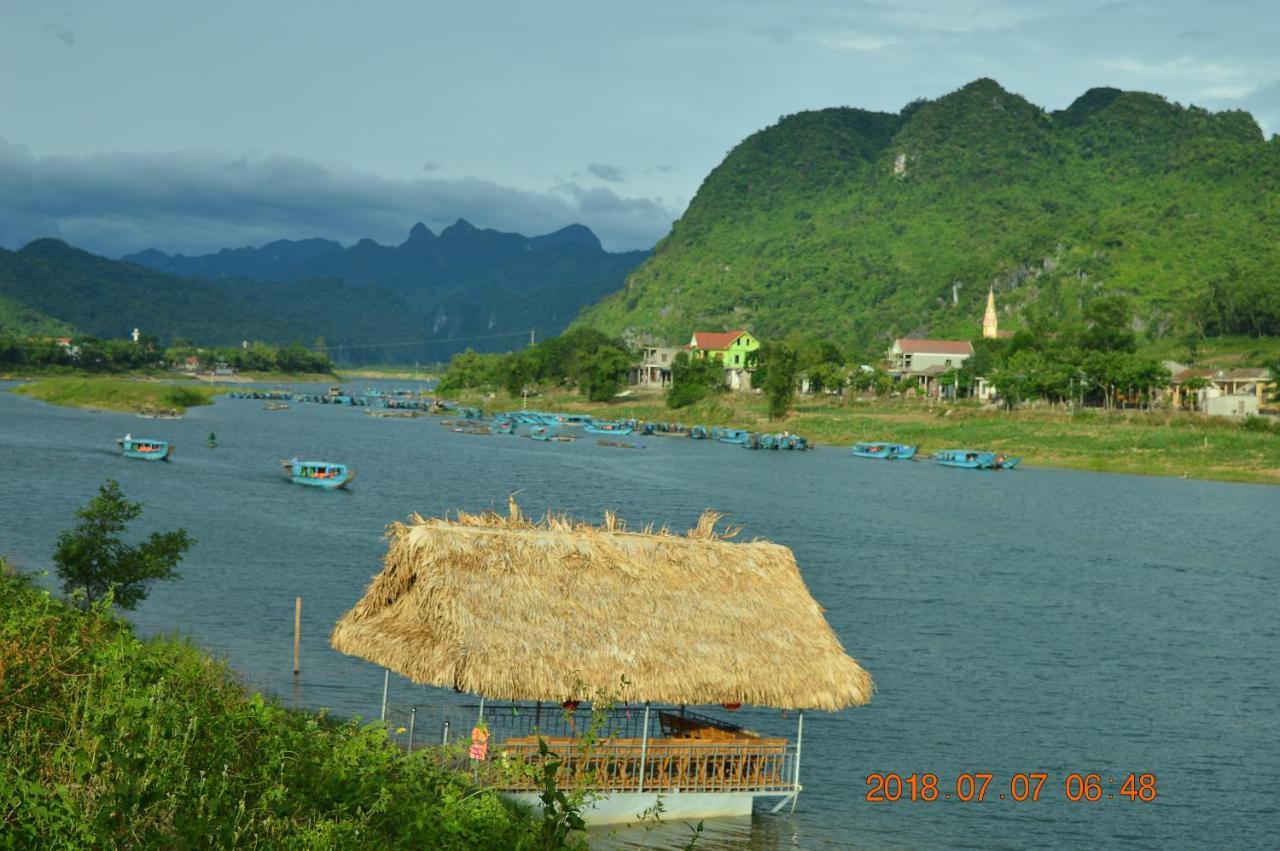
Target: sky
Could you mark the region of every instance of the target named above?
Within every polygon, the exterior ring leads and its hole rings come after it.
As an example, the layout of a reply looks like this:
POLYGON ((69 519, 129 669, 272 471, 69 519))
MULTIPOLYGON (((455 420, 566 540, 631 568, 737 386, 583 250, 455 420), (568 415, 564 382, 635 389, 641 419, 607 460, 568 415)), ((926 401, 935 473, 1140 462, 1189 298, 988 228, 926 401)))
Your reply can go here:
POLYGON ((11 249, 48 235, 111 257, 151 247, 190 254, 316 235, 349 244, 366 237, 396 245, 419 220, 436 232, 456 220, 534 236, 578 221, 592 228, 610 250, 650 248, 680 216, 708 172, 742 139, 793 112, 839 105, 896 112, 915 98, 935 98, 985 76, 1047 109, 1062 109, 1090 87, 1106 85, 1155 92, 1183 104, 1252 111, 1268 135, 1280 131, 1280 17, 1272 0, 1055 0, 788 0, 505 1, 339 0, 116 0, 0 0, 0 246, 11 249))

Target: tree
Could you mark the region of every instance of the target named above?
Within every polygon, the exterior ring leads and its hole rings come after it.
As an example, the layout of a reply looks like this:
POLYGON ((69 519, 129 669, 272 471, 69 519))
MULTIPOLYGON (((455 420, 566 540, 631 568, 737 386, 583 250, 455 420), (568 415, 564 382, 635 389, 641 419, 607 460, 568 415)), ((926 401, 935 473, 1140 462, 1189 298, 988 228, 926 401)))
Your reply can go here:
POLYGON ((786 415, 794 399, 798 369, 798 355, 795 349, 785 344, 765 344, 760 351, 760 363, 768 369, 761 384, 769 403, 769 414, 771 419, 781 419, 786 415))
POLYGON ((610 400, 625 381, 630 367, 630 359, 625 352, 613 347, 601 347, 593 353, 580 359, 576 368, 575 381, 591 401, 601 402, 610 400))
POLYGON ((82 608, 87 609, 114 588, 114 603, 122 609, 131 610, 146 598, 151 581, 177 578, 176 566, 194 541, 184 529, 150 535, 146 541, 136 546, 126 544, 118 537, 130 522, 142 515, 142 504, 126 500, 116 480, 108 479, 88 505, 76 512, 80 520, 76 527, 61 533, 53 556, 58 576, 63 582, 63 589, 82 608))
POLYGON ((720 392, 724 387, 724 370, 718 361, 692 356, 686 352, 679 352, 672 362, 672 383, 667 392, 667 405, 674 409, 694 404, 712 393, 720 392))

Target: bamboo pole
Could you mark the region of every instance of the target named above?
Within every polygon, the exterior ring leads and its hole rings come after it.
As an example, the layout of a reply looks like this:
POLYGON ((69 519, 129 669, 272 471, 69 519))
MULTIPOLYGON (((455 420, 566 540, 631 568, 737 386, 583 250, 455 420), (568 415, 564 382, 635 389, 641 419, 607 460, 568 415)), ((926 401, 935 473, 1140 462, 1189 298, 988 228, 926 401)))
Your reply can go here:
POLYGON ((380 720, 385 723, 386 717, 388 693, 389 681, 389 669, 384 669, 384 686, 382 692, 382 699, 380 720))
POLYGON ((798 713, 797 741, 795 758, 793 783, 794 789, 791 801, 791 812, 794 812, 795 807, 800 789, 799 779, 802 744, 804 711, 801 708, 798 713))
POLYGON ((642 736, 642 742, 640 758, 640 767, 637 790, 639 792, 643 792, 646 764, 649 726, 650 703, 646 702, 645 707, 642 736))
POLYGON ((294 635, 293 650, 294 654, 293 675, 298 676, 300 669, 300 632, 302 605, 302 596, 297 596, 295 600, 294 635))

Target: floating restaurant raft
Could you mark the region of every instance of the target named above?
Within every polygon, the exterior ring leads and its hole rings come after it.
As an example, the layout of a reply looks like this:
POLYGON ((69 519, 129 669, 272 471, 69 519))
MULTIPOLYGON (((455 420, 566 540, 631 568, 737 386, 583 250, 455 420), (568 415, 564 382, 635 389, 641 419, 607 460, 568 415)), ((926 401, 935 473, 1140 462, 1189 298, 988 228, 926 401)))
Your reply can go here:
POLYGON ((330 638, 334 648, 385 667, 421 684, 472 693, 485 701, 511 701, 502 716, 494 715, 493 738, 476 767, 507 796, 538 807, 538 793, 519 772, 503 774, 503 761, 539 763, 538 735, 561 760, 564 782, 582 781, 598 795, 585 814, 595 824, 628 822, 662 796, 664 818, 695 818, 750 814, 755 797, 779 798, 776 809, 798 797, 804 708, 835 710, 868 702, 874 689, 870 675, 846 654, 808 590, 789 548, 769 542, 736 543, 714 529, 721 515, 708 511, 685 536, 651 528, 632 533, 610 512, 599 528, 550 515, 540 523, 526 522, 513 502, 509 516, 459 513, 456 519, 422 519, 390 525, 384 566, 355 607, 339 620, 330 638), (799 709, 797 739, 769 738, 687 711, 685 705, 717 704, 799 709), (606 730, 598 744, 583 742, 576 724, 557 730, 554 718, 576 710, 579 701, 603 694, 629 706, 620 728, 606 730), (513 717, 526 719, 523 730, 498 721, 513 717))

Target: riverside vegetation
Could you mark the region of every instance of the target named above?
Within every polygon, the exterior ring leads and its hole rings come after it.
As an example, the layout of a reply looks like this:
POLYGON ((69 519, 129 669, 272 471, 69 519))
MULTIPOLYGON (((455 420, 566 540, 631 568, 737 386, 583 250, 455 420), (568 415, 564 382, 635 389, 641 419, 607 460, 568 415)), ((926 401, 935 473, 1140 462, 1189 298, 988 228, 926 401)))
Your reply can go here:
POLYGON ((143 641, 103 603, 82 612, 0 568, 0 848, 243 848, 349 849, 405 847, 409 848, 546 848, 538 822, 505 806, 494 792, 475 787, 466 774, 443 766, 431 750, 402 755, 381 725, 330 719, 326 715, 288 710, 275 701, 245 691, 227 667, 175 638, 143 641))

